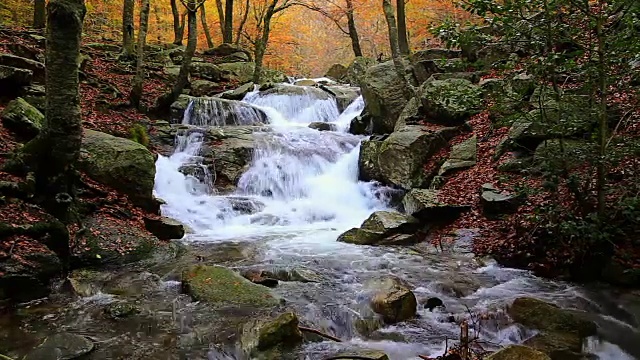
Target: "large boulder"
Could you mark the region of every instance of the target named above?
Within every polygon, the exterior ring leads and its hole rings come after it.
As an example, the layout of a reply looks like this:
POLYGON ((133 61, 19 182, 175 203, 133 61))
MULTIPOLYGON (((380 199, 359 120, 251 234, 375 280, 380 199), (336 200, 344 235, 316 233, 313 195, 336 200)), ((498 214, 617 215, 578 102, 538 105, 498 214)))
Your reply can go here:
POLYGON ((361 83, 361 77, 365 75, 366 71, 371 67, 377 64, 376 60, 371 58, 363 57, 356 57, 350 65, 348 66, 344 81, 354 86, 359 86, 361 83))
POLYGON ((327 71, 325 75, 327 77, 337 81, 341 81, 347 74, 347 69, 348 68, 341 64, 333 64, 327 71))
POLYGON ((43 114, 37 109, 21 98, 18 98, 8 103, 6 107, 0 113, 0 119, 5 127, 19 135, 29 139, 35 137, 40 131, 44 124, 45 118, 43 114))
POLYGON ((355 87, 344 86, 336 85, 330 86, 326 86, 322 85, 320 88, 330 93, 335 99, 338 106, 338 110, 342 113, 350 104, 360 96, 360 89, 355 87))
POLYGON ((548 355, 553 360, 580 360, 584 359, 584 354, 580 353, 582 352, 583 341, 578 335, 570 333, 553 333, 541 332, 524 341, 524 345, 528 346, 541 352, 548 355))
POLYGON ((94 350, 94 342, 84 336, 62 332, 46 337, 45 339, 41 344, 27 354, 24 358, 24 360, 66 360, 80 358, 94 350))
POLYGON ((181 239, 185 234, 185 226, 178 221, 164 216, 161 216, 157 218, 146 217, 144 218, 145 228, 159 239, 164 240, 181 239))
POLYGON ((360 151, 359 167, 361 175, 364 180, 377 180, 388 185, 392 185, 406 189, 415 188, 424 185, 426 178, 423 166, 430 156, 446 145, 447 141, 458 131, 454 128, 444 128, 440 130, 432 131, 419 126, 407 126, 394 132, 384 140, 375 145, 364 143, 360 151))
POLYGON ((518 208, 521 204, 523 199, 521 195, 501 191, 497 189, 490 184, 484 184, 481 189, 480 199, 484 215, 488 218, 495 218, 505 214, 511 214, 517 211, 518 208))
POLYGON ((231 191, 235 189, 240 179, 251 161, 255 146, 255 132, 260 129, 250 127, 230 127, 223 130, 211 129, 206 136, 217 145, 203 149, 204 164, 210 167, 211 172, 216 174, 216 189, 224 191, 231 191))
POLYGON ((364 221, 359 228, 353 228, 340 235, 337 240, 342 242, 360 245, 396 245, 412 243, 419 239, 414 235, 418 227, 418 223, 415 218, 400 213, 388 211, 377 211, 364 221))
POLYGON ((10 95, 17 94, 19 90, 22 86, 28 86, 32 82, 33 72, 29 70, 6 66, 0 64, 0 94, 5 95, 10 95))
POLYGON ((392 61, 371 66, 360 79, 360 84, 368 113, 373 117, 373 132, 378 134, 391 133, 394 129, 396 123, 400 115, 408 101, 405 96, 406 90, 405 82, 398 77, 392 61))
POLYGON ((526 346, 518 345, 510 345, 505 348, 498 351, 491 355, 486 358, 488 360, 551 360, 547 355, 541 352, 526 346))
POLYGON ((233 100, 243 100, 246 95, 254 90, 255 86, 253 82, 249 82, 233 90, 226 91, 218 95, 220 97, 224 99, 233 100))
POLYGON ((0 65, 22 69, 31 70, 33 75, 33 80, 36 82, 45 83, 45 66, 43 63, 33 60, 5 53, 0 53, 0 65))
POLYGON ((204 55, 210 55, 219 57, 223 57, 235 54, 236 53, 244 53, 250 59, 250 52, 239 45, 231 44, 227 43, 223 43, 218 46, 204 51, 204 55))
POLYGON ((217 82, 221 81, 223 78, 223 70, 217 65, 211 63, 201 62, 192 62, 190 70, 190 75, 207 80, 217 82))
POLYGON ((417 310, 417 300, 407 283, 396 277, 387 276, 382 278, 369 281, 364 286, 373 291, 373 296, 371 300, 370 305, 373 311, 381 316, 384 322, 388 324, 392 324, 404 321, 409 320, 415 317, 417 310))
POLYGON ((594 336, 597 332, 597 325, 592 321, 583 319, 571 312, 562 309, 555 305, 533 298, 521 297, 516 299, 508 309, 508 314, 512 317, 514 321, 528 327, 543 331, 550 332, 569 333, 576 334, 581 337, 594 336))
POLYGON ((112 187, 126 194, 133 203, 151 211, 157 211, 157 204, 153 197, 153 192, 155 173, 155 163, 153 154, 144 146, 134 141, 91 130, 85 130, 82 142, 80 158, 78 162, 79 168, 95 181, 112 187))
POLYGON ((243 307, 257 309, 269 309, 279 305, 279 300, 275 298, 268 288, 258 285, 252 283, 237 273, 227 268, 216 266, 197 265, 183 271, 182 276, 182 282, 183 290, 195 300, 200 301, 217 308, 228 307, 243 307))
POLYGON ((222 72, 221 79, 228 81, 233 81, 242 84, 252 81, 253 76, 254 72, 255 64, 251 62, 234 62, 232 63, 222 63, 217 65, 222 72))
POLYGON ((288 312, 281 315, 274 319, 262 320, 254 320, 247 323, 243 326, 240 342, 244 353, 248 355, 252 358, 259 357, 259 353, 267 351, 272 352, 271 356, 275 355, 274 353, 294 347, 302 343, 303 336, 298 326, 299 321, 297 317, 294 313, 288 312))
POLYGON ((440 168, 438 173, 439 177, 453 171, 471 167, 475 165, 477 161, 477 136, 474 135, 470 138, 457 145, 453 146, 450 154, 448 158, 440 168))
POLYGON ((447 125, 457 125, 461 124, 480 111, 482 106, 482 91, 480 87, 467 80, 453 78, 445 80, 434 80, 425 82, 420 89, 423 111, 429 121, 435 123, 447 125))
POLYGON ((402 204, 406 213, 421 221, 436 224, 449 222, 458 218, 462 212, 470 210, 471 207, 467 205, 451 204, 441 203, 438 199, 438 191, 427 189, 410 189, 405 195, 402 201, 402 204))
POLYGON ((190 95, 198 97, 209 96, 213 95, 220 86, 218 83, 206 80, 195 80, 191 82, 191 90, 190 95))

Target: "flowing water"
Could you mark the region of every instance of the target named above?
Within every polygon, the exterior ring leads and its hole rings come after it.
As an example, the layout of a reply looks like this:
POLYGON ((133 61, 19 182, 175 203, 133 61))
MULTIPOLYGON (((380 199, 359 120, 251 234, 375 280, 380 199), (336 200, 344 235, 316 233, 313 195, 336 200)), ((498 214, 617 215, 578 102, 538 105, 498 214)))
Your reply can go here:
MULTIPOLYGON (((538 297, 565 307, 583 311, 599 325, 599 336, 588 339, 584 350, 605 359, 640 359, 638 295, 607 288, 588 288, 569 283, 538 278, 525 271, 500 267, 489 259, 478 259, 470 252, 473 230, 460 231, 457 240, 450 248, 438 251, 427 245, 408 247, 367 247, 336 242, 340 233, 359 225, 374 211, 388 209, 392 191, 378 184, 358 181, 358 155, 361 138, 347 133, 349 122, 364 109, 363 99, 358 97, 341 115, 334 100, 316 99, 311 92, 297 96, 275 95, 264 96, 252 91, 244 100, 250 107, 217 109, 205 104, 193 104, 185 113, 184 124, 202 127, 253 124, 267 114, 268 130, 255 132, 253 158, 232 194, 222 194, 212 187, 215 179, 203 162, 205 129, 192 129, 178 133, 174 155, 158 157, 155 193, 167 203, 162 208, 163 214, 187 224, 193 231, 182 240, 198 255, 238 269, 255 267, 308 269, 318 274, 323 280, 315 283, 281 282, 274 290, 299 316, 301 323, 339 337, 343 342, 309 342, 290 356, 296 359, 322 360, 342 350, 358 348, 381 349, 394 360, 417 359, 417 355, 438 356, 459 336, 458 320, 469 319, 488 350, 523 341, 536 333, 512 323, 504 313, 505 306, 519 296, 538 297), (366 282, 387 275, 397 276, 410 283, 419 303, 418 318, 412 321, 365 331, 373 316, 367 305, 371 297, 366 282), (442 299, 447 307, 429 311, 421 306, 430 296, 442 299), (319 131, 306 127, 310 122, 333 122, 337 131, 319 131), (185 175, 179 171, 184 164, 198 167, 201 176, 185 175), (239 201, 250 204, 256 211, 239 211, 234 205, 239 201), (477 314, 485 314, 486 320, 475 321, 477 314), (216 119, 221 114, 228 120, 216 119)), ((131 268, 123 269, 110 282, 117 284, 132 284, 133 294, 95 291, 80 299, 54 298, 50 303, 25 306, 15 318, 0 318, 0 353, 4 340, 14 354, 23 354, 17 349, 36 345, 36 340, 53 331, 65 330, 87 335, 98 341, 98 348, 90 359, 243 359, 243 355, 229 344, 232 335, 219 323, 226 315, 214 312, 180 292, 179 277, 168 260, 165 271, 155 268, 156 275, 131 268), (119 321, 105 320, 104 307, 124 300, 133 302, 142 309, 139 315, 119 321), (12 329, 3 336, 2 327, 12 329)))

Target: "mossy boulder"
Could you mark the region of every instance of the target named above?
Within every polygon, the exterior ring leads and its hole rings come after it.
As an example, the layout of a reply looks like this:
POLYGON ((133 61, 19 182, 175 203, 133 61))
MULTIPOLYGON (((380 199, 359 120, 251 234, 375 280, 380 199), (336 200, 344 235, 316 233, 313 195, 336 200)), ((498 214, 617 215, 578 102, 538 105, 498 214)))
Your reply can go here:
POLYGON ((281 315, 274 319, 262 320, 255 320, 245 324, 242 329, 241 344, 243 351, 252 358, 262 352, 275 349, 282 350, 289 349, 302 343, 303 336, 298 326, 299 321, 297 317, 294 313, 288 312, 281 315))
POLYGON ((191 96, 209 96, 213 95, 220 86, 219 84, 211 81, 205 80, 195 80, 191 82, 191 96))
POLYGON ((343 80, 348 83, 355 86, 360 86, 361 77, 365 75, 366 71, 371 67, 377 64, 376 60, 371 58, 363 57, 356 57, 353 61, 347 68, 346 74, 343 80))
POLYGON ((547 332, 574 333, 582 337, 595 335, 597 332, 597 326, 593 321, 585 320, 570 312, 560 308, 555 305, 533 298, 522 297, 516 299, 508 309, 508 314, 512 317, 514 321, 528 327, 547 332))
POLYGON ((482 90, 479 86, 475 85, 468 80, 452 78, 444 80, 434 80, 425 82, 421 87, 421 101, 425 115, 430 122, 447 125, 458 125, 463 123, 481 110, 483 97, 482 90))
POLYGON ((438 175, 441 176, 453 171, 468 168, 474 166, 477 161, 477 136, 474 135, 470 138, 457 145, 454 145, 448 158, 439 170, 438 175))
POLYGON ((505 348, 498 351, 491 355, 486 358, 488 360, 551 360, 547 355, 541 352, 526 346, 518 345, 510 345, 505 348))
POLYGON ((344 65, 340 64, 333 64, 327 71, 325 75, 327 77, 337 81, 341 81, 342 79, 346 77, 348 69, 344 65))
POLYGON ((154 185, 155 171, 155 163, 153 154, 144 146, 134 141, 91 130, 85 130, 82 142, 80 158, 78 162, 79 168, 95 181, 112 187, 126 194, 134 204, 151 211, 158 211, 158 205, 152 194, 154 185))
POLYGON ((19 135, 30 139, 38 135, 44 124, 45 118, 43 114, 37 109, 22 98, 18 98, 8 103, 7 105, 0 114, 0 118, 4 126, 8 129, 13 131, 19 135))
POLYGON ((429 189, 411 189, 403 196, 402 204, 406 213, 421 221, 436 224, 449 222, 458 218, 462 212, 470 210, 470 206, 466 205, 442 203, 438 199, 438 191, 429 189))
POLYGON ((415 218, 397 212, 385 211, 377 211, 372 214, 362 223, 361 227, 351 229, 342 234, 338 237, 338 241, 348 243, 360 245, 396 245, 412 243, 417 240, 415 233, 418 227, 418 222, 415 218))
POLYGON ((5 95, 16 95, 19 91, 20 87, 30 85, 32 80, 33 75, 33 71, 8 66, 0 65, 0 94, 5 95))
POLYGON ((233 100, 242 100, 249 92, 253 91, 255 86, 253 82, 249 82, 233 90, 226 91, 218 95, 220 97, 224 99, 233 100))
POLYGON ((157 218, 144 217, 144 221, 146 229, 160 239, 164 240, 181 239, 185 234, 185 226, 178 221, 164 216, 161 216, 157 218))
POLYGON ((582 349, 583 341, 578 335, 571 333, 555 333, 541 332, 524 342, 525 345, 544 353, 548 355, 553 360, 580 360, 584 359, 584 355, 581 353, 582 349))
POLYGON ((397 76, 393 62, 389 61, 384 63, 378 64, 368 68, 363 76, 359 77, 359 80, 366 106, 367 112, 372 116, 373 122, 373 133, 379 134, 390 133, 394 130, 397 121, 408 101, 405 96, 406 88, 405 82, 397 76))
POLYGON ((183 271, 182 278, 183 290, 196 300, 204 302, 215 307, 221 307, 234 306, 260 309, 271 308, 279 305, 279 301, 274 296, 266 287, 254 284, 249 281, 237 273, 225 267, 215 266, 197 265, 183 271))
POLYGON ((223 70, 217 65, 211 63, 201 62, 194 62, 191 64, 190 73, 191 75, 199 78, 215 82, 220 82, 223 78, 223 70))
POLYGON ((380 171, 378 159, 379 148, 382 143, 381 141, 371 140, 363 140, 360 146, 358 162, 359 174, 359 178, 364 181, 379 180, 382 178, 380 171))
POLYGON ((242 84, 250 82, 252 80, 255 66, 255 64, 251 62, 232 62, 230 63, 222 63, 217 65, 222 72, 221 79, 228 81, 234 81, 242 84))
POLYGON ((46 337, 42 344, 41 344, 24 357, 24 360, 66 360, 79 358, 89 353, 94 350, 94 343, 89 339, 83 336, 62 332, 46 337))

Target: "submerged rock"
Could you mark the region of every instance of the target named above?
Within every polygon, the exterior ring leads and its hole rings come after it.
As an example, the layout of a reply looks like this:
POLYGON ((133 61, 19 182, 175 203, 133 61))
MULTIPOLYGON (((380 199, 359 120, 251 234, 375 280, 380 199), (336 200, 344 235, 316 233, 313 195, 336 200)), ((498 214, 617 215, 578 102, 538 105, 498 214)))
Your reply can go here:
POLYGON ((184 291, 198 301, 202 301, 215 307, 239 306, 243 307, 263 309, 277 306, 279 302, 267 288, 250 282, 239 274, 227 268, 216 266, 197 265, 183 271, 182 278, 182 282, 184 291))
POLYGON ((576 334, 582 337, 591 336, 597 334, 597 327, 595 323, 591 321, 582 319, 576 315, 555 305, 533 298, 520 297, 516 299, 508 309, 508 313, 516 322, 528 327, 544 331, 552 332, 571 333, 576 334))
POLYGON ((308 125, 309 128, 314 129, 320 131, 336 131, 337 127, 333 124, 325 122, 313 122, 308 125))
POLYGON ((38 135, 44 123, 45 119, 44 115, 37 109, 22 98, 18 98, 8 103, 7 105, 0 114, 0 118, 5 127, 19 135, 30 139, 38 135))
POLYGON ((24 357, 24 360, 67 360, 79 358, 93 351, 94 347, 94 343, 86 337, 69 333, 63 332, 47 337, 44 342, 24 357))
POLYGON ((551 360, 547 355, 529 347, 520 345, 510 345, 503 349, 498 351, 485 359, 489 360, 551 360))
POLYGON ((240 342, 244 353, 250 355, 252 359, 260 352, 272 350, 285 350, 296 346, 302 343, 303 336, 298 326, 299 322, 297 316, 290 312, 279 315, 276 319, 251 321, 243 326, 240 342))

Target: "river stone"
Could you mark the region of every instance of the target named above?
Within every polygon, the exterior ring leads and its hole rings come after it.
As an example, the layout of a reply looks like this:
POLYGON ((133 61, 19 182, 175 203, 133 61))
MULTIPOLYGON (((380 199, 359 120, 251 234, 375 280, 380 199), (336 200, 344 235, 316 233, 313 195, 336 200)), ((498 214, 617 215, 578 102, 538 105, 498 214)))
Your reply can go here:
POLYGON ((352 228, 341 234, 337 239, 338 242, 342 242, 359 245, 371 245, 378 244, 382 240, 384 236, 382 233, 363 229, 359 228, 352 228))
POLYGON ((153 154, 144 146, 134 141, 91 130, 85 130, 82 141, 81 154, 78 163, 79 169, 85 172, 89 177, 98 182, 112 187, 126 194, 134 204, 150 211, 157 212, 159 207, 153 197, 153 193, 155 173, 155 163, 153 154))
POLYGON ((424 112, 429 122, 447 125, 459 125, 463 123, 481 110, 483 97, 481 88, 467 80, 461 79, 448 79, 446 80, 435 80, 425 82, 421 87, 421 101, 424 112))
POLYGON ((309 128, 314 129, 320 131, 336 131, 337 128, 336 128, 335 124, 333 124, 325 122, 313 122, 308 125, 309 128))
POLYGON ((462 212, 469 210, 471 206, 455 204, 445 204, 438 201, 438 190, 420 189, 412 189, 404 195, 402 203, 406 213, 422 221, 426 221, 430 223, 441 223, 454 220, 459 217, 462 212))
POLYGON ((318 273, 313 270, 307 268, 297 267, 292 268, 276 268, 264 270, 263 273, 265 275, 278 280, 288 282, 299 282, 308 283, 313 282, 318 283, 324 281, 324 277, 318 273))
POLYGON ((383 352, 378 350, 360 349, 356 349, 358 350, 353 350, 335 355, 333 358, 339 359, 352 360, 366 359, 375 360, 389 360, 389 357, 383 352))
POLYGON ((348 68, 341 64, 333 64, 327 71, 325 75, 325 77, 327 77, 337 81, 341 81, 347 74, 347 69, 348 68))
POLYGON ((380 233, 387 235, 399 233, 407 233, 417 230, 418 222, 415 218, 397 212, 387 211, 377 211, 372 214, 362 223, 361 227, 362 229, 380 233))
POLYGON ((94 347, 94 343, 86 337, 69 333, 63 332, 47 337, 42 344, 25 356, 23 360, 68 360, 78 358, 93 351, 94 347))
POLYGON ((261 309, 276 307, 280 303, 266 287, 254 284, 247 280, 239 274, 227 268, 216 266, 197 265, 183 271, 182 278, 182 283, 185 293, 191 295, 194 300, 204 302, 215 307, 237 306, 261 309))
POLYGON ((243 326, 242 333, 240 341, 243 351, 247 354, 255 356, 259 352, 277 348, 281 350, 294 347, 302 343, 303 336, 298 326, 299 321, 297 317, 294 313, 289 312, 280 315, 276 319, 251 321, 243 326))
POLYGON ((457 145, 453 146, 449 157, 439 170, 438 175, 442 176, 452 171, 468 168, 474 166, 477 161, 477 136, 474 135, 470 138, 457 145))
POLYGON ((255 86, 253 82, 249 82, 233 90, 227 91, 220 94, 219 97, 230 100, 242 100, 249 92, 253 91, 255 86))
POLYGON ((373 282, 367 282, 366 287, 372 287, 377 288, 370 303, 372 310, 382 316, 383 321, 388 324, 393 324, 411 319, 416 316, 417 306, 417 299, 410 289, 408 284, 399 278, 386 276, 373 282))
POLYGON ((369 140, 363 140, 360 145, 358 165, 358 171, 360 180, 367 181, 377 180, 382 178, 379 167, 378 158, 379 149, 382 143, 381 141, 369 140))
POLYGON ((544 353, 548 355, 553 360, 580 360, 584 359, 584 355, 581 353, 582 349, 582 340, 578 335, 570 333, 551 333, 543 332, 537 334, 523 343, 525 345, 544 353))
POLYGON ((344 112, 344 110, 360 96, 360 89, 356 87, 337 85, 333 85, 329 86, 321 85, 320 88, 325 91, 331 94, 335 99, 340 113, 344 112))
POLYGON ((161 217, 155 218, 146 217, 143 219, 145 224, 145 228, 159 239, 162 240, 183 239, 182 238, 185 234, 185 228, 183 224, 178 221, 164 216, 159 216, 161 217))
POLYGON ((45 118, 43 114, 37 109, 21 98, 18 98, 8 103, 7 105, 0 114, 0 118, 4 126, 8 129, 13 131, 19 135, 30 139, 37 136, 44 124, 45 118))
POLYGON ((9 54, 5 53, 0 53, 0 65, 22 69, 30 70, 33 75, 33 79, 35 82, 44 83, 45 81, 45 66, 43 63, 33 60, 9 54))
POLYGON ((252 198, 242 197, 227 197, 227 200, 230 202, 232 210, 241 214, 247 215, 254 214, 260 212, 265 209, 265 204, 259 201, 252 198))
POLYGON ((20 87, 29 85, 32 82, 33 72, 29 70, 6 66, 0 65, 0 93, 9 95, 18 93, 20 87))
POLYGON ((520 345, 511 345, 502 349, 487 357, 486 360, 551 360, 547 355, 529 347, 520 345))
POLYGON ((529 327, 542 331, 553 332, 572 333, 583 337, 596 335, 597 331, 597 326, 593 321, 585 320, 570 312, 554 305, 535 298, 520 297, 516 299, 508 309, 508 314, 512 317, 514 321, 523 325, 529 327))
POLYGON ((306 87, 298 86, 287 84, 274 84, 265 90, 261 90, 259 94, 262 97, 273 95, 298 96, 309 96, 317 100, 327 100, 331 98, 330 94, 319 88, 311 87, 306 87))
POLYGON ((373 117, 373 133, 380 134, 389 133, 393 132, 396 123, 407 102, 405 95, 405 82, 398 77, 392 61, 371 66, 363 76, 359 78, 360 84, 368 113, 373 117))

